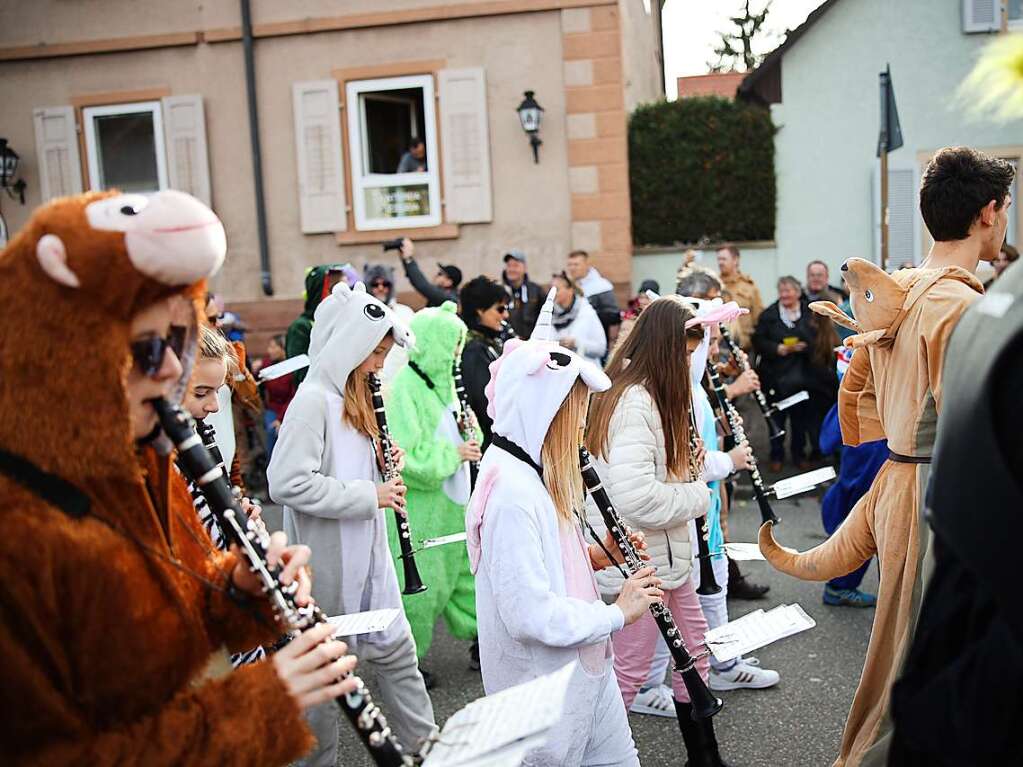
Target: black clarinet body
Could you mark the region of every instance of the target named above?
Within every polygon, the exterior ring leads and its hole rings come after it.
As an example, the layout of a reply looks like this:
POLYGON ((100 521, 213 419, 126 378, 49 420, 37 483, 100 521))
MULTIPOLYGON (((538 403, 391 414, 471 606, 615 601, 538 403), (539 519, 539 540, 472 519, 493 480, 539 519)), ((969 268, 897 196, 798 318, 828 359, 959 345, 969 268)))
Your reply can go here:
MULTIPOLYGON (((712 555, 709 549, 709 524, 708 517, 706 514, 696 520, 697 536, 697 557, 700 576, 700 585, 696 590, 697 594, 707 596, 720 593, 721 588, 717 581, 713 570, 712 555)), ((698 427, 695 418, 695 409, 690 407, 690 475, 692 479, 699 479, 700 469, 692 458, 697 450, 698 427)))
MULTIPOLYGON (((388 427, 379 378, 374 374, 370 374, 369 383, 372 404, 379 432, 379 445, 383 461, 382 472, 383 481, 387 482, 397 477, 399 473, 394 463, 392 455, 393 442, 388 427)), ((403 594, 410 595, 424 592, 428 588, 423 583, 415 561, 410 528, 407 517, 396 511, 394 512, 404 578, 403 594)))
MULTIPOLYGON (((459 413, 457 419, 458 428, 463 441, 470 441, 476 439, 476 419, 469 402, 462 375, 460 358, 456 355, 453 365, 453 377, 455 390, 459 405, 459 413)), ((470 475, 470 488, 474 490, 479 470, 479 461, 469 461, 470 475)))
MULTIPOLYGON (((284 587, 279 580, 280 566, 270 567, 267 563, 268 536, 249 522, 237 502, 223 470, 212 457, 195 430, 193 420, 181 408, 164 400, 155 400, 154 405, 165 433, 178 449, 178 461, 187 477, 199 486, 226 539, 238 546, 253 573, 259 578, 283 628, 294 635, 328 619, 314 603, 301 608, 295 601, 297 582, 284 587)), ((373 700, 367 688, 360 682, 357 690, 335 699, 368 751, 374 763, 381 767, 411 767, 417 763, 414 757, 406 754, 393 735, 384 716, 373 700)))
MULTIPOLYGON (((680 673, 692 703, 692 716, 695 721, 713 717, 722 707, 723 703, 709 689, 696 668, 696 659, 690 653, 669 609, 662 603, 656 603, 649 608, 671 653, 676 671, 680 673)), ((645 566, 641 558, 628 537, 628 529, 614 508, 592 463, 590 455, 585 448, 580 447, 580 463, 583 481, 598 509, 606 527, 625 558, 625 567, 630 575, 645 566)))
MULTIPOLYGON (((762 390, 756 389, 752 393, 765 420, 769 431, 771 441, 784 438, 785 432, 775 421, 773 417, 775 410, 768 402, 762 390)), ((726 326, 722 323, 719 327, 723 340, 729 349, 738 366, 745 372, 750 369, 749 361, 745 353, 733 340, 726 326)))
MULTIPOLYGON (((719 404, 719 408, 725 415, 729 428, 738 445, 746 439, 741 419, 733 404, 728 400, 722 383, 716 371, 711 364, 707 366, 707 375, 719 404)), ((751 449, 748 472, 762 518, 762 524, 767 521, 777 525, 780 521, 773 511, 768 499, 768 492, 763 481, 755 458, 751 449)))

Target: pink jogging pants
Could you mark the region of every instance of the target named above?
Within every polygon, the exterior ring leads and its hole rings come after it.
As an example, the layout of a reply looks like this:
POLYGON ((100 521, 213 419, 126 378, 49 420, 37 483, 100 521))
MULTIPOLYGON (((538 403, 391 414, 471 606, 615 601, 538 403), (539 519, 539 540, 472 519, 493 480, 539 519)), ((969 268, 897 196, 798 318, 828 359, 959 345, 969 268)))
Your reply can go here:
MULTIPOLYGON (((656 644, 660 633, 652 614, 648 612, 638 620, 612 635, 614 654, 614 668, 627 711, 641 686, 647 679, 656 644)), ((682 633, 686 646, 693 656, 703 651, 704 634, 709 629, 692 582, 688 577, 678 588, 665 591, 664 600, 682 633)), ((675 698, 682 702, 689 702, 690 698, 679 673, 672 672, 672 685, 675 698)), ((697 668, 702 678, 707 682, 709 669, 709 658, 705 657, 697 661, 697 668)))

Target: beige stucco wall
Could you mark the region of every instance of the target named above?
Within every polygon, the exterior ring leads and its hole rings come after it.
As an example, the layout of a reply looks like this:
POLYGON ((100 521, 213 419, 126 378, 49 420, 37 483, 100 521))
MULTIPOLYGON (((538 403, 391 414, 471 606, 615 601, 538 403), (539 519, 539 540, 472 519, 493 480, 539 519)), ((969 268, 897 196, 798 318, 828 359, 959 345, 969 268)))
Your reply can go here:
MULTIPOLYGON (((494 222, 462 226, 459 239, 423 243, 417 248, 426 269, 436 260, 458 263, 468 278, 482 271, 498 276, 501 252, 513 246, 529 253, 531 274, 545 282, 570 246, 570 203, 559 12, 534 13, 260 39, 256 41, 256 61, 270 247, 276 297, 298 297, 306 265, 346 259, 358 264, 383 258, 378 246, 338 246, 332 235, 302 235, 299 230, 297 181, 291 89, 293 81, 328 78, 334 69, 440 58, 450 67, 482 66, 486 70, 492 165, 494 222), (546 110, 540 164, 535 165, 514 111, 526 88, 533 89, 546 110)), ((231 300, 255 299, 261 295, 241 44, 229 42, 164 49, 0 64, 0 98, 5 105, 0 130, 21 155, 29 193, 26 207, 5 201, 3 211, 13 232, 40 200, 31 109, 70 103, 73 96, 167 86, 173 94, 204 94, 214 207, 228 228, 230 258, 214 286, 231 300)), ((230 14, 194 3, 158 4, 142 15, 134 2, 86 2, 67 18, 67 3, 41 3, 17 23, 20 29, 1 33, 6 44, 159 33, 238 23, 230 14), (94 11, 102 5, 107 21, 100 24, 94 11)), ((379 3, 302 3, 309 16, 379 10, 379 3)), ((255 23, 281 19, 283 4, 254 2, 255 23)), ((409 7, 437 3, 395 2, 387 7, 409 7)))
POLYGON ((619 0, 619 10, 623 40, 622 53, 623 79, 626 111, 631 113, 637 105, 663 99, 664 95, 662 83, 663 63, 661 59, 660 39, 661 35, 658 12, 659 0, 619 0))

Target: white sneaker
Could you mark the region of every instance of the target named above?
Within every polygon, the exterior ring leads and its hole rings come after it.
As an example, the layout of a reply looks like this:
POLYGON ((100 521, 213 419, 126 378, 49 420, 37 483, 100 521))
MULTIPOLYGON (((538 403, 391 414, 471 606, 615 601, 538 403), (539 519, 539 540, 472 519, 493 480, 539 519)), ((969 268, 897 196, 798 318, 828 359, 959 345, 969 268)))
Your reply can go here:
POLYGON ((779 674, 775 671, 761 668, 757 665, 749 664, 745 660, 741 660, 734 666, 726 672, 719 672, 711 668, 709 676, 709 687, 715 691, 724 691, 740 689, 762 689, 771 687, 777 684, 780 679, 779 674))
POLYGON ((637 694, 630 709, 630 713, 676 718, 672 688, 665 685, 659 685, 648 689, 637 694))

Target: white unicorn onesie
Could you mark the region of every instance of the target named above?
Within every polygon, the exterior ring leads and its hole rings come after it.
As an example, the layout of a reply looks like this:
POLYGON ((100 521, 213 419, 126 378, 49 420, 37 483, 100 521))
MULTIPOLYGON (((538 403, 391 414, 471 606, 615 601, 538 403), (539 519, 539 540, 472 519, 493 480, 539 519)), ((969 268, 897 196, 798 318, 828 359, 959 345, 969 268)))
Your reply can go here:
POLYGON ((599 597, 589 554, 579 526, 560 517, 541 477, 541 451, 548 429, 579 377, 591 391, 605 391, 611 382, 598 367, 553 342, 551 291, 530 341, 507 343, 503 356, 491 365, 491 381, 487 389, 494 440, 482 459, 478 484, 467 509, 466 526, 471 567, 476 576, 477 614, 483 684, 488 695, 579 661, 569 688, 565 713, 545 746, 530 753, 524 765, 639 765, 638 758, 614 672, 610 635, 624 626, 625 616, 617 605, 604 603, 599 597))

